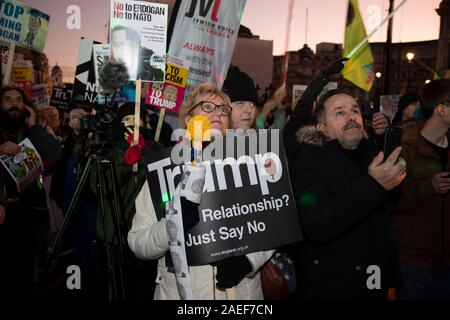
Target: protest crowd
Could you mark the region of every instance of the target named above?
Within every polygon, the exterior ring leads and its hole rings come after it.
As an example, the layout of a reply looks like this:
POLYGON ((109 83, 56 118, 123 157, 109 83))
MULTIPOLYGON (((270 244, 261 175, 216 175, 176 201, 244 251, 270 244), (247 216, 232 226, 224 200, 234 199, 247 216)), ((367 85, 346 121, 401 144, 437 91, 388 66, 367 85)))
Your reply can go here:
MULTIPOLYGON (((215 82, 213 77, 197 83, 186 82, 188 75, 172 77, 186 89, 185 97, 176 83, 151 82, 162 78, 163 70, 143 65, 145 61, 159 58, 158 50, 147 46, 137 31, 111 24, 111 29, 122 32, 114 39, 117 52, 126 52, 125 44, 134 42, 131 52, 137 60, 109 61, 97 75, 104 102, 75 99, 75 90, 64 109, 49 101, 38 106, 25 88, 14 82, 3 84, 0 90, 0 283, 0 294, 15 298, 58 298, 98 300, 227 300, 450 300, 450 79, 437 79, 425 84, 420 92, 405 92, 399 100, 397 113, 388 115, 376 109, 380 97, 371 95, 372 101, 367 101, 340 88, 324 91, 331 78, 347 68, 354 57, 346 56, 336 60, 316 75, 300 98, 292 104, 287 101, 286 84, 264 96, 259 95, 253 79, 237 67, 225 65, 223 81, 215 82), (213 170, 203 159, 216 141, 261 141, 264 134, 277 135, 266 154, 244 152, 248 157, 229 170, 215 157, 213 170), (152 90, 159 90, 162 106, 176 106, 177 110, 166 116, 164 108, 149 103, 152 90), (188 150, 180 163, 163 162, 176 150, 188 150), (107 82, 118 82, 125 73, 125 81, 107 90, 107 82), (134 70, 132 76, 122 69, 132 62, 134 70), (256 159, 256 164, 247 164, 250 154, 256 159)), ((165 14, 163 9, 147 9, 154 14, 165 14)), ((171 44, 178 31, 176 24, 171 44)), ((33 43, 33 33, 26 38, 33 43)), ((179 66, 175 59, 170 65, 179 66)))

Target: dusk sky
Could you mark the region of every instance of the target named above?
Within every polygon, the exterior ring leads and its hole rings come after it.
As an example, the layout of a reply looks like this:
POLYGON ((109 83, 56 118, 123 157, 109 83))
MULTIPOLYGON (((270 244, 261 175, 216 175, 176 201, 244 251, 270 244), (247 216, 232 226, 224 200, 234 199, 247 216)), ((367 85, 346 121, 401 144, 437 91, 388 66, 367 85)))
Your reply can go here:
MULTIPOLYGON (((106 25, 109 18, 109 0, 22 0, 22 2, 41 10, 50 15, 50 28, 44 52, 49 58, 51 67, 57 63, 63 67, 75 68, 80 37, 83 36, 106 43, 107 32, 106 25), (69 30, 66 26, 66 21, 69 15, 66 11, 69 5, 78 5, 81 10, 81 30, 69 30)), ((289 50, 299 50, 305 42, 305 23, 306 7, 309 11, 308 36, 307 44, 314 50, 317 43, 324 42, 343 43, 348 0, 296 0, 293 12, 293 19, 289 50)), ((259 35, 261 39, 274 41, 274 55, 283 54, 285 46, 285 38, 289 0, 247 0, 242 20, 242 24, 250 28, 255 35, 259 35)), ((394 42, 402 42, 437 39, 439 32, 439 17, 435 11, 442 0, 408 0, 395 17, 394 24, 393 38, 394 42)), ((381 13, 381 20, 386 16, 389 4, 389 0, 360 0, 359 5, 368 33, 372 30, 376 21, 376 12, 381 13)), ((386 41, 386 26, 374 35, 370 42, 386 41)), ((396 6, 402 1, 396 0, 396 6)))

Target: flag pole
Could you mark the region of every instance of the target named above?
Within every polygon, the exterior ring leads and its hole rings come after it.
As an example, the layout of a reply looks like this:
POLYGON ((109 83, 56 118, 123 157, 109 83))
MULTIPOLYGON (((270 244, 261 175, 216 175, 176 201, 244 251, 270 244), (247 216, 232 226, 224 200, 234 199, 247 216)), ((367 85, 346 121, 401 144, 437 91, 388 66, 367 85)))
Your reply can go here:
POLYGON ((282 79, 282 86, 285 86, 287 82, 287 76, 289 61, 289 43, 292 24, 293 9, 295 4, 295 0, 290 0, 288 10, 288 17, 286 30, 285 45, 285 54, 283 70, 282 79))
MULTIPOLYGON (((166 47, 166 52, 169 53, 171 38, 172 40, 173 31, 175 26, 176 20, 181 4, 182 0, 176 0, 173 8, 172 11, 168 28, 168 31, 166 47)), ((155 142, 159 142, 160 135, 165 115, 165 109, 161 108, 159 113, 159 117, 154 139, 155 142)), ((166 56, 166 64, 167 62, 168 53, 166 56)))
MULTIPOLYGON (((387 31, 387 39, 385 49, 386 47, 383 57, 383 71, 385 76, 384 77, 384 93, 388 93, 389 92, 390 84, 390 73, 389 73, 391 61, 390 58, 392 43, 392 33, 393 19, 390 19, 388 24, 387 31)), ((389 14, 392 13, 393 9, 395 5, 395 0, 389 0, 389 14)))
MULTIPOLYGON (((138 145, 139 143, 139 135, 140 123, 141 101, 141 80, 136 80, 135 84, 136 84, 135 106, 134 124, 134 128, 133 145, 138 145)), ((132 171, 134 172, 138 172, 138 161, 137 163, 133 164, 132 171)))
POLYGON ((408 0, 403 0, 393 11, 393 12, 386 17, 372 32, 355 47, 346 57, 350 59, 355 56, 358 52, 368 41, 388 20, 392 18, 395 14, 408 0))
POLYGON ((160 110, 158 123, 157 126, 154 140, 155 142, 159 142, 160 136, 161 131, 165 115, 165 109, 161 108, 160 110))

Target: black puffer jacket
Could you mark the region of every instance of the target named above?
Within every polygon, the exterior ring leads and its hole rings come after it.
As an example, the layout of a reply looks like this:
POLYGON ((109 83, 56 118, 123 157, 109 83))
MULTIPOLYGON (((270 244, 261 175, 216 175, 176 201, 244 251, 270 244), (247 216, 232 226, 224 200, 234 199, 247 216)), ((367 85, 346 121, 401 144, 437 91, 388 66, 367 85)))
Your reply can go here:
POLYGON ((367 289, 366 282, 370 275, 366 273, 367 267, 373 265, 380 266, 381 272, 382 288, 387 289, 391 284, 390 282, 394 265, 394 238, 389 226, 389 216, 386 205, 387 198, 385 190, 367 173, 367 169, 372 160, 377 154, 379 149, 377 139, 362 140, 359 148, 362 162, 359 167, 350 159, 336 140, 328 142, 321 146, 303 144, 297 159, 290 164, 290 172, 299 215, 306 240, 300 245, 300 258, 298 272, 298 286, 303 297, 310 298, 328 298, 333 299, 350 298, 367 293, 367 298, 372 295, 367 289))

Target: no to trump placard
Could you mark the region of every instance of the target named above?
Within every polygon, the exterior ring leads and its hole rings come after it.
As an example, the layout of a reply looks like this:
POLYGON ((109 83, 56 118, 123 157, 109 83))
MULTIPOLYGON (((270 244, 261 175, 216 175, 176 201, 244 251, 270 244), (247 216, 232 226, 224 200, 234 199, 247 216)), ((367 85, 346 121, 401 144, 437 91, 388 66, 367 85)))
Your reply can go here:
POLYGON ((165 82, 163 83, 154 83, 150 84, 146 100, 146 104, 159 108, 166 109, 178 113, 183 101, 188 75, 188 70, 180 66, 173 63, 167 63, 166 67, 165 82))
MULTIPOLYGON (((260 130, 257 134, 246 136, 229 136, 215 140, 203 150, 203 164, 206 169, 205 183, 201 195, 201 202, 197 213, 185 212, 181 214, 199 214, 199 223, 185 234, 185 245, 189 265, 201 265, 224 259, 231 256, 241 255, 275 248, 301 240, 302 236, 288 173, 283 147, 278 130, 260 130)), ((150 155, 146 163, 147 176, 154 208, 159 220, 165 217, 166 203, 171 198, 176 187, 181 178, 182 168, 178 163, 180 154, 187 155, 185 160, 190 159, 190 146, 181 142, 172 149, 167 149, 161 153, 150 155)))

